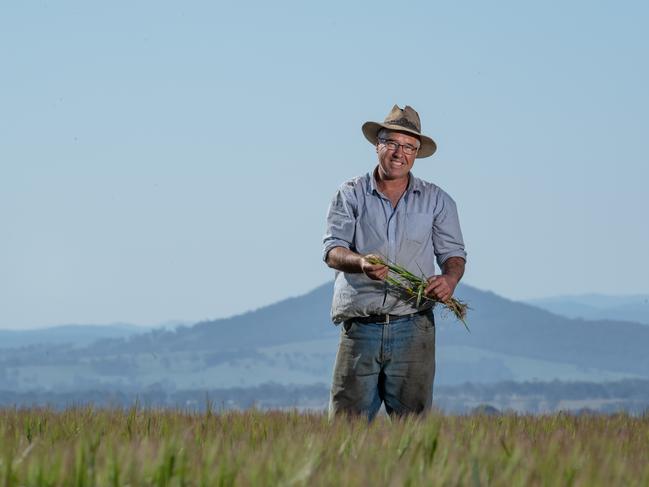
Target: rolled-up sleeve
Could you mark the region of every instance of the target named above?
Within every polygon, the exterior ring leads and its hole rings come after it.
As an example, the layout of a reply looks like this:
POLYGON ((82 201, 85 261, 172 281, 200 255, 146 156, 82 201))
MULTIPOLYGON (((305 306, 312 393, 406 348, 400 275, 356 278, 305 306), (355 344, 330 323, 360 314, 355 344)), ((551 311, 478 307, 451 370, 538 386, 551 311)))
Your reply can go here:
POLYGON ((344 247, 348 249, 353 249, 354 236, 356 224, 356 204, 353 189, 349 186, 343 185, 336 193, 332 199, 328 209, 326 231, 323 240, 323 259, 326 263, 327 256, 330 250, 335 247, 344 247))
POLYGON ((465 251, 463 238, 460 226, 457 208, 454 200, 441 189, 438 194, 435 216, 433 224, 433 244, 437 262, 441 269, 446 260, 452 257, 460 257, 466 260, 467 254, 465 251))

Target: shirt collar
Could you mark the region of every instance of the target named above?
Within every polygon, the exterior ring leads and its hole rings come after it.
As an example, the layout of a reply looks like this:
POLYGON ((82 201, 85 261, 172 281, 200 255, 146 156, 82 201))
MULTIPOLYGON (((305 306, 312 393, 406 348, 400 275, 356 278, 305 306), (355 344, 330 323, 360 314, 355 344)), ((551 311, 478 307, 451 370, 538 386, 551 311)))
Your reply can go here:
MULTIPOLYGON (((406 189, 406 194, 413 192, 421 194, 421 180, 413 175, 411 171, 409 174, 409 181, 408 186, 406 189)), ((374 175, 377 168, 371 171, 367 175, 368 182, 367 187, 367 194, 379 193, 378 189, 374 175)))

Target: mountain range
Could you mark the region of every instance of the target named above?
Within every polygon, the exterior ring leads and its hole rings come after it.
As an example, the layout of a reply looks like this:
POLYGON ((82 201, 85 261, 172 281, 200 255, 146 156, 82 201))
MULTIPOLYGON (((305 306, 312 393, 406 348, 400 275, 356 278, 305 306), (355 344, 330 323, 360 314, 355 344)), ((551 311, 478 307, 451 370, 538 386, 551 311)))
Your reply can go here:
POLYGON ((588 320, 598 320, 607 319, 637 322, 649 325, 649 295, 628 295, 618 296, 595 294, 557 296, 525 301, 529 304, 569 318, 580 318, 588 320))
POLYGON ((100 339, 107 338, 121 338, 150 331, 149 329, 134 325, 121 323, 104 325, 80 325, 74 324, 24 330, 0 330, 0 349, 17 348, 41 344, 73 344, 79 346, 88 345, 100 339))
MULTIPOLYGON (((153 386, 175 391, 206 388, 257 387, 264 384, 297 385, 327 384, 330 380, 340 330, 328 320, 333 285, 329 282, 301 296, 291 298, 236 316, 168 329, 160 329, 119 337, 106 337, 90 343, 44 343, 4 349, 0 359, 0 390, 28 391, 33 390, 73 391, 103 389, 136 390, 153 386)), ((494 383, 501 381, 581 381, 598 382, 649 377, 649 356, 645 353, 649 339, 649 326, 626 321, 569 319, 529 304, 509 300, 487 291, 482 291, 468 285, 460 285, 455 294, 471 306, 468 318, 470 332, 440 309, 436 310, 437 328, 437 384, 494 383)))

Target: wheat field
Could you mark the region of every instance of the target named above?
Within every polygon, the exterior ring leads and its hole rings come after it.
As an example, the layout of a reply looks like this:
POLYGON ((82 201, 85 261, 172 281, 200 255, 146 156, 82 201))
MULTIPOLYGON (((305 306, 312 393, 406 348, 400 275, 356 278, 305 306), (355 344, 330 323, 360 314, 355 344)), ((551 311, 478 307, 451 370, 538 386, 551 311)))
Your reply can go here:
POLYGON ((453 416, 432 413, 424 417, 393 420, 383 416, 368 425, 366 421, 345 419, 330 423, 324 414, 257 410, 216 412, 210 407, 200 413, 177 410, 152 410, 135 406, 129 410, 114 409, 72 408, 59 412, 49 409, 0 409, 0 486, 263 486, 270 485, 403 486, 428 485, 461 486, 586 486, 649 485, 649 418, 624 415, 567 415, 529 416, 516 414, 453 416))

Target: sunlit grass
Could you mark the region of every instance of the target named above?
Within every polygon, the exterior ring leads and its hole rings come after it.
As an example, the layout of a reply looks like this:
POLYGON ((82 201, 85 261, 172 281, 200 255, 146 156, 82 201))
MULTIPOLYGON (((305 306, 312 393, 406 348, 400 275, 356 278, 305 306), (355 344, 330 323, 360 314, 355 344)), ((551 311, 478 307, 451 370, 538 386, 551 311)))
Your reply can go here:
POLYGON ((422 418, 409 418, 393 421, 381 416, 370 425, 361 420, 343 420, 330 424, 323 414, 257 411, 214 413, 209 409, 203 414, 171 410, 100 410, 81 408, 57 412, 47 409, 0 409, 0 486, 113 485, 223 485, 520 485, 649 485, 649 418, 621 414, 608 416, 574 416, 562 414, 547 416, 446 416, 435 414, 422 418))

